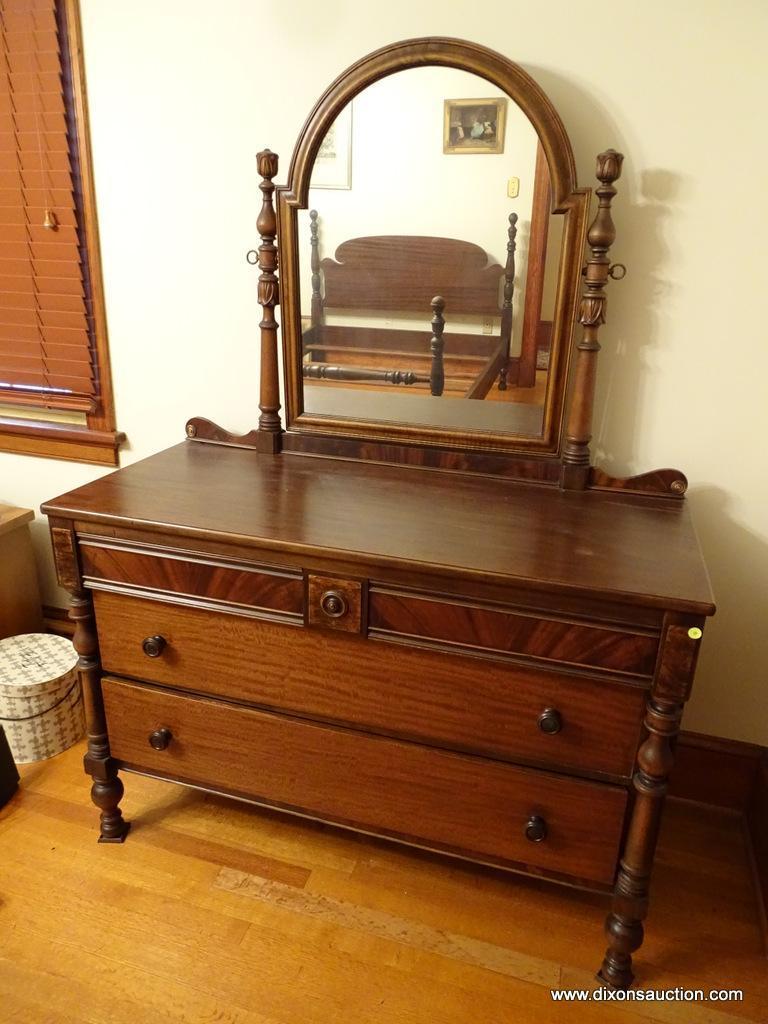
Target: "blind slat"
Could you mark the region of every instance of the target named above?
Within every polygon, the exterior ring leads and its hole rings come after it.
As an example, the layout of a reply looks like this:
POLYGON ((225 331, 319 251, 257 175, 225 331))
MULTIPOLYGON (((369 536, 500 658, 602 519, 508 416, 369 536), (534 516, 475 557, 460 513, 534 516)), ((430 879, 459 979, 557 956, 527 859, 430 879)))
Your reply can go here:
MULTIPOLYGON (((34 44, 27 33, 26 51, 11 51, 9 47, 5 57, 5 62, 6 73, 10 73, 15 78, 22 75, 36 74, 45 75, 44 83, 50 83, 50 75, 59 75, 60 60, 57 45, 42 52, 37 52, 29 48, 34 44)), ((21 80, 26 83, 26 78, 21 80)))
POLYGON ((76 344, 82 347, 90 347, 88 332, 56 327, 44 328, 13 324, 5 324, 0 321, 0 359, 4 352, 11 350, 11 345, 3 342, 12 343, 17 346, 20 342, 35 343, 42 345, 44 341, 47 344, 59 343, 69 345, 76 344))
POLYGON ((48 171, 69 172, 69 154, 65 151, 40 150, 36 147, 29 150, 20 149, 15 151, 0 151, 0 170, 12 170, 20 168, 22 172, 27 171, 32 171, 43 174, 48 171))
POLYGON ((40 130, 24 131, 13 129, 6 131, 0 131, 0 153, 14 152, 18 151, 28 153, 66 152, 66 139, 56 132, 47 132, 41 126, 40 130))
POLYGON ((9 132, 34 132, 38 131, 66 133, 66 119, 62 113, 30 112, 5 112, 0 114, 0 131, 9 132))
MULTIPOLYGON (((82 280, 78 278, 54 278, 42 276, 36 277, 28 267, 28 271, 25 275, 5 276, 0 270, 0 289, 7 291, 37 291, 41 296, 41 302, 50 302, 50 297, 65 296, 63 297, 83 296, 82 280)), ((48 308, 60 308, 51 306, 48 308)))
POLYGON ((47 25, 37 25, 30 19, 22 23, 13 20, 19 16, 13 16, 9 18, 4 16, 5 29, 2 48, 9 54, 46 54, 53 50, 56 54, 56 64, 54 70, 59 70, 59 40, 54 21, 52 18, 47 25))
POLYGON ((60 93, 52 92, 35 93, 31 92, 15 93, 12 97, 9 92, 0 92, 0 113, 11 113, 18 112, 34 114, 38 111, 62 114, 66 113, 63 97, 60 93))
MULTIPOLYGON (((30 206, 25 209, 17 209, 13 207, 0 207, 0 241, 3 237, 3 225, 17 226, 28 223, 42 227, 47 207, 42 206, 38 207, 30 206)), ((53 207, 60 225, 76 227, 76 218, 74 210, 58 207, 53 207)))
MULTIPOLYGON (((82 345, 51 341, 45 341, 45 351, 57 358, 77 361, 83 353, 82 345)), ((17 340, 12 353, 30 358, 41 352, 39 340, 34 342, 22 340, 17 340)))
MULTIPOLYGON (((90 326, 88 315, 84 310, 74 312, 38 310, 36 305, 21 306, 5 304, 3 300, 8 296, 0 295, 0 316, 3 317, 2 321, 9 324, 30 323, 28 313, 33 312, 35 318, 32 323, 37 323, 46 328, 58 328, 82 331, 87 334, 90 326)), ((29 296, 21 296, 23 300, 29 296)))
POLYGON ((5 371, 0 371, 0 385, 15 385, 28 388, 33 387, 45 389, 56 389, 66 392, 82 395, 93 395, 95 391, 93 379, 68 374, 48 373, 40 369, 33 372, 19 372, 11 370, 5 371))
POLYGON ((59 188, 43 189, 25 189, 22 185, 19 177, 19 184, 14 188, 6 188, 0 187, 0 207, 7 206, 19 206, 44 207, 48 202, 56 207, 61 206, 75 209, 74 197, 71 191, 59 188))
POLYGON ((3 6, 3 21, 7 33, 21 33, 57 31, 56 19, 54 10, 30 10, 28 5, 23 5, 16 11, 11 11, 7 2, 3 6))
POLYGON ((8 306, 0 304, 0 324, 26 326, 32 326, 41 325, 45 331, 58 330, 77 331, 79 340, 84 333, 87 337, 88 325, 85 314, 56 312, 44 313, 35 308, 15 306, 8 306))
POLYGON ((55 0, 4 0, 3 5, 3 10, 8 14, 13 14, 15 13, 27 15, 34 12, 44 14, 46 13, 55 14, 55 0))

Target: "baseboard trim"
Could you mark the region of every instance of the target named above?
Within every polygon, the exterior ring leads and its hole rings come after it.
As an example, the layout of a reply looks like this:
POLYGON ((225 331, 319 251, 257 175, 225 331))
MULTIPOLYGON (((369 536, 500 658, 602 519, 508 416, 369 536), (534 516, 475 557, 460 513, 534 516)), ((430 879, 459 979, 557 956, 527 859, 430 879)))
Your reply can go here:
POLYGON ((69 617, 66 609, 47 605, 43 607, 43 619, 45 630, 50 633, 57 635, 64 636, 71 639, 74 634, 75 624, 69 617))
POLYGON ((680 733, 677 744, 675 763, 670 786, 671 795, 698 802, 739 811, 744 814, 751 800, 761 764, 767 752, 765 747, 749 743, 685 731, 680 733))
MULTIPOLYGON (((744 822, 753 870, 757 902, 768 956, 768 748, 753 744, 691 732, 681 732, 676 746, 676 761, 670 784, 670 796, 731 810, 741 815, 744 822)), ((49 632, 71 638, 74 632, 74 624, 68 617, 66 609, 49 606, 43 608, 45 629, 49 632)))
POLYGON ((690 732, 681 732, 677 743, 675 764, 670 782, 670 796, 731 810, 739 814, 744 825, 765 949, 768 957, 768 748, 753 744, 690 732))

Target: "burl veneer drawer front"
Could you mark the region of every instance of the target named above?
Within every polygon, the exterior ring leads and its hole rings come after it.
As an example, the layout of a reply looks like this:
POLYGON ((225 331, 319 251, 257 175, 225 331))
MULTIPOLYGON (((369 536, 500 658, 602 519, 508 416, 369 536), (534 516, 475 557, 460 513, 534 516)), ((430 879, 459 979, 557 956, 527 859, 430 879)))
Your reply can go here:
POLYGON ((136 550, 116 544, 98 543, 85 540, 79 543, 83 577, 93 588, 132 587, 179 595, 214 603, 219 602, 296 618, 303 616, 304 598, 304 584, 301 572, 230 563, 192 553, 152 552, 136 550))
POLYGON ((551 660, 564 664, 650 677, 654 671, 659 642, 658 635, 650 631, 637 631, 558 619, 464 603, 457 600, 430 598, 372 585, 369 590, 369 629, 376 634, 425 639, 489 651, 551 660))
POLYGON ((605 885, 613 880, 627 797, 621 788, 560 777, 504 764, 200 698, 190 697, 109 678, 104 680, 104 696, 112 756, 128 766, 227 791, 329 820, 488 860, 554 872, 605 885))
POLYGON ((646 694, 640 687, 485 661, 476 658, 428 652, 348 635, 289 626, 98 592, 94 596, 103 668, 117 674, 365 728, 457 749, 544 765, 625 777, 631 775, 646 694))

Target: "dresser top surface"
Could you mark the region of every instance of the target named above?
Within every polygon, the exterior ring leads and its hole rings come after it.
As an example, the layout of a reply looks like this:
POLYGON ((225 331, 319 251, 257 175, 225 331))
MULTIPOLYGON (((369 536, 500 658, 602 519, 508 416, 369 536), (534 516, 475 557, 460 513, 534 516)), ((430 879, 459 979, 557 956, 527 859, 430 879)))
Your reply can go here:
POLYGON ((345 560, 451 570, 464 575, 594 595, 707 615, 715 611, 709 579, 685 502, 595 491, 565 492, 553 487, 402 467, 292 455, 263 455, 250 450, 188 441, 45 503, 43 511, 53 516, 256 546, 277 551, 338 553, 345 560))

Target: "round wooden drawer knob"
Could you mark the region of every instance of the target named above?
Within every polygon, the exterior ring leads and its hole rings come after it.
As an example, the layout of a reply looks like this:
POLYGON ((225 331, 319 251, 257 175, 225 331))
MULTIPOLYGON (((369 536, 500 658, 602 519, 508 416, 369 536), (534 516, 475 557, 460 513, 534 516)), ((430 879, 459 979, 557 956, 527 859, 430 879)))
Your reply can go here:
POLYGON ((162 727, 149 734, 149 743, 152 748, 159 751, 165 750, 169 745, 173 737, 170 729, 166 727, 162 727))
POLYGON ((545 820, 541 817, 537 815, 531 815, 526 823, 525 832, 525 836, 528 841, 535 843, 543 842, 547 835, 547 825, 545 820))
POLYGON ((548 735, 553 735, 559 733, 562 728, 562 718, 560 712, 554 708, 546 708, 541 714, 538 719, 538 726, 541 731, 548 735))
POLYGON ((149 657, 155 658, 161 655, 167 644, 166 639, 160 635, 156 635, 145 638, 142 644, 142 649, 145 655, 149 657))
POLYGON ((342 617, 348 612, 348 607, 346 599, 337 591, 330 590, 323 593, 320 599, 320 607, 324 614, 330 618, 337 619, 342 617))

